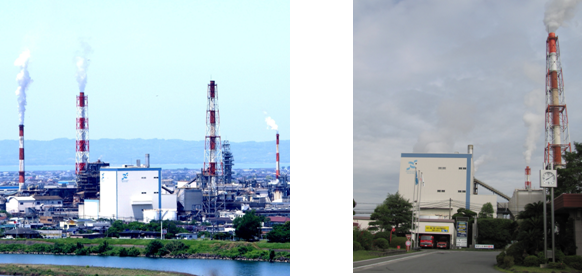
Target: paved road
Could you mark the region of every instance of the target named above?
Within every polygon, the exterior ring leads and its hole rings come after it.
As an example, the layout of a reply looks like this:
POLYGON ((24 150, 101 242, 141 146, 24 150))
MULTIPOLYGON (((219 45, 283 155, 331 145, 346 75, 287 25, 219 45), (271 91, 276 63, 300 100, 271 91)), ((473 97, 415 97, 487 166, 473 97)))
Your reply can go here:
POLYGON ((471 251, 433 250, 424 250, 416 253, 386 257, 370 260, 354 262, 353 269, 353 273, 501 273, 493 268, 496 261, 496 256, 500 253, 491 251, 487 252, 471 251))

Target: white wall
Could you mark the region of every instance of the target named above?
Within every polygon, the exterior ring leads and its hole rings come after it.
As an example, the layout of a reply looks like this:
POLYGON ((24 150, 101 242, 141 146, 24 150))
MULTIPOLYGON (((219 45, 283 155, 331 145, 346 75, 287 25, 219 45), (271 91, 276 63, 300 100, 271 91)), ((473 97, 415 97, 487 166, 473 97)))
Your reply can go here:
POLYGON ((11 197, 9 201, 7 202, 6 203, 6 208, 7 212, 11 213, 15 213, 23 211, 26 211, 26 208, 31 207, 29 208, 34 208, 34 201, 35 200, 30 197, 11 197))
MULTIPOLYGON (((135 220, 143 220, 143 210, 149 209, 158 208, 159 178, 158 173, 160 172, 155 168, 148 169, 140 168, 118 168, 115 170, 107 169, 101 170, 100 174, 102 174, 100 198, 100 216, 111 218, 114 214, 118 219, 135 220)), ((172 195, 169 199, 174 197, 174 209, 176 209, 176 196, 172 195)))

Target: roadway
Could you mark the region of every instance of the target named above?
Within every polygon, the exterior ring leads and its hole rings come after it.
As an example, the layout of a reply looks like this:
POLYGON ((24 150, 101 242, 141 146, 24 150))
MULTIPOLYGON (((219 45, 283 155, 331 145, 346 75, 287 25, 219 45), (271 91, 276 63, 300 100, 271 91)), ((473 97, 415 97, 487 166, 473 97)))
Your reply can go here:
POLYGON ((353 269, 353 273, 501 273, 493 268, 496 263, 496 256, 500 253, 496 251, 462 251, 430 249, 412 253, 392 256, 362 261, 354 262, 353 269))

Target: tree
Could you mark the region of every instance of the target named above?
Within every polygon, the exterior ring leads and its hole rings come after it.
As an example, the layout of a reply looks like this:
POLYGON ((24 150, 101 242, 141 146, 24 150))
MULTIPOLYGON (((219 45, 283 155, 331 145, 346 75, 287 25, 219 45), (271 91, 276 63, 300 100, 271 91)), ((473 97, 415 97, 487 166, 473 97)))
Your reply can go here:
POLYGON ((289 221, 284 224, 279 225, 275 225, 272 230, 267 235, 269 242, 290 242, 290 221, 289 221))
POLYGON ((482 206, 482 207, 479 213, 479 218, 493 218, 493 216, 494 210, 492 205, 489 201, 482 206))
POLYGON ((554 192, 555 196, 553 197, 557 197, 563 193, 582 193, 582 157, 581 153, 582 147, 582 143, 574 142, 575 150, 577 151, 570 152, 566 152, 563 156, 566 162, 566 167, 557 170, 557 187, 554 192))
MULTIPOLYGON (((353 208, 357 207, 356 206, 356 203, 354 199, 353 200, 353 208)), ((355 211, 353 211, 353 215, 355 215, 355 211)))
POLYGON ((235 233, 237 237, 247 240, 251 240, 255 237, 259 237, 261 232, 261 226, 262 218, 255 215, 255 210, 248 211, 243 217, 236 218, 233 222, 235 229, 235 233))
POLYGON ((370 228, 371 230, 388 231, 395 227, 397 233, 409 233, 412 221, 412 204, 396 192, 396 194, 389 194, 382 204, 377 206, 370 218, 374 221, 369 224, 375 226, 370 228))
POLYGON ((156 239, 149 242, 145 249, 146 251, 145 255, 153 255, 158 254, 159 250, 163 248, 164 246, 160 240, 156 239))

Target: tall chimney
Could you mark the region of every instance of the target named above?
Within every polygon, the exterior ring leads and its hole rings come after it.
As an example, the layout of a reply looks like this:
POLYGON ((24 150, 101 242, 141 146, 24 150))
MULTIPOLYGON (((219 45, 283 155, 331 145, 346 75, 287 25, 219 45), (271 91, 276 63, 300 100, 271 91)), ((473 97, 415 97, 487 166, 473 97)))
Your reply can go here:
POLYGON ((525 181, 525 189, 531 189, 531 182, 530 180, 531 170, 529 166, 528 165, 525 169, 526 180, 525 181))
POLYGON ((149 154, 145 154, 145 164, 146 168, 149 168, 150 166, 150 158, 149 154))
POLYGON ((77 131, 76 150, 76 174, 78 174, 85 169, 87 164, 89 160, 89 152, 88 129, 87 106, 88 97, 84 95, 84 92, 80 92, 77 98, 77 118, 76 127, 77 131))
POLYGON ((277 132, 276 137, 276 178, 278 179, 280 175, 280 169, 279 152, 279 132, 277 132))
POLYGON ((567 151, 571 151, 571 147, 569 134, 567 110, 565 101, 563 77, 560 59, 560 55, 558 38, 555 33, 550 32, 546 41, 546 96, 545 127, 546 135, 544 157, 544 164, 547 169, 554 169, 564 166, 562 162, 562 154, 567 151))
POLYGON ((468 154, 473 154, 473 145, 468 145, 468 154))
POLYGON ((24 188, 25 180, 24 157, 24 138, 23 133, 24 125, 22 124, 20 125, 19 126, 19 193, 20 191, 21 193, 24 188))

